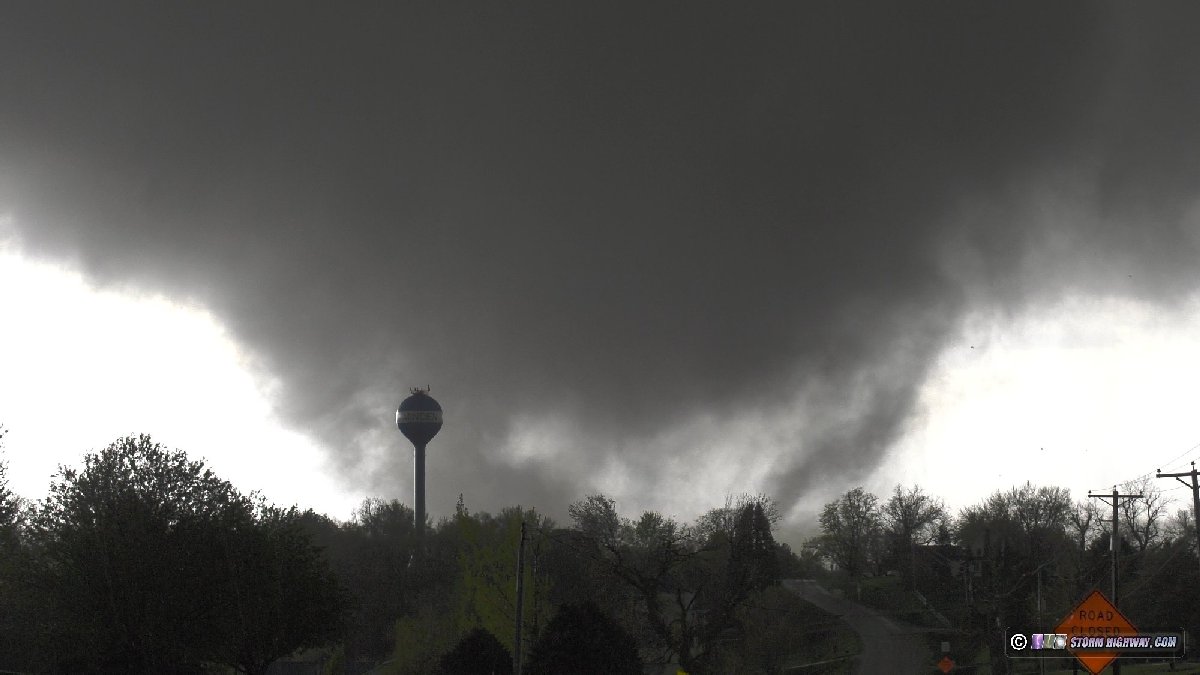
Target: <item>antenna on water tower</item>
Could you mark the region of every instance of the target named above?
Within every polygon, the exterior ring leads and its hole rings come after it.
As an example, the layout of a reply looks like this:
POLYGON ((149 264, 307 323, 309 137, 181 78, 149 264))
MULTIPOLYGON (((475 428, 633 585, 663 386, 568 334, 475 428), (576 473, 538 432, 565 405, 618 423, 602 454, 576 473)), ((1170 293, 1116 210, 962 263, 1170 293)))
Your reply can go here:
POLYGON ((425 452, 427 443, 439 432, 442 426, 442 409, 438 402, 428 395, 429 387, 423 389, 416 387, 410 389, 411 395, 400 404, 396 413, 396 420, 398 428, 413 445, 416 451, 415 474, 415 520, 418 533, 423 532, 425 524, 425 452))

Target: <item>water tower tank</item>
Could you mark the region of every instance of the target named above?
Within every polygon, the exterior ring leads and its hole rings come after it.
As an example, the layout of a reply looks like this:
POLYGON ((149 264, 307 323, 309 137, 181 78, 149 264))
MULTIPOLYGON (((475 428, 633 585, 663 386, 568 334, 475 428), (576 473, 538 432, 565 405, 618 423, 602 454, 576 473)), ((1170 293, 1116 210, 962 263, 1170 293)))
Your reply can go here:
POLYGON ((423 447, 439 432, 442 426, 442 409, 438 402, 421 389, 413 389, 412 394, 401 403, 396 412, 396 420, 398 428, 414 446, 423 447))

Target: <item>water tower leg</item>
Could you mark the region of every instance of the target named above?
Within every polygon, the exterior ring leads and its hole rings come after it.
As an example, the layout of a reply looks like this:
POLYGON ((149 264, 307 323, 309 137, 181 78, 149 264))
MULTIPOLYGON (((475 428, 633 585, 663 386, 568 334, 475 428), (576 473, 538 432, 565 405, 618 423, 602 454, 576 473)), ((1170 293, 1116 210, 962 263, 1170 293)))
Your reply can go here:
POLYGON ((423 532, 425 523, 426 504, 425 497, 425 456, 426 446, 423 444, 416 447, 415 478, 415 526, 418 533, 423 532))

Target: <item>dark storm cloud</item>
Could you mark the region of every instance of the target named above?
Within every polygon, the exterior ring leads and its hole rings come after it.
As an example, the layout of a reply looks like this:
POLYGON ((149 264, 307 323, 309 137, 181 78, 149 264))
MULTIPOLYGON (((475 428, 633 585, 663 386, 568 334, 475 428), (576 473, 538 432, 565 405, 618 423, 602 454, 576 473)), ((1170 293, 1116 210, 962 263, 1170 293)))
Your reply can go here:
MULTIPOLYGON (((100 283, 128 283, 201 300, 281 381, 279 412, 326 442, 353 483, 371 492, 407 480, 406 457, 393 451, 382 472, 363 457, 400 442, 387 416, 408 385, 432 383, 449 419, 429 471, 488 508, 521 500, 559 508, 589 487, 595 471, 614 458, 638 466, 653 486, 656 465, 630 448, 705 411, 769 410, 784 417, 797 400, 811 424, 790 440, 768 489, 790 505, 815 485, 861 480, 901 430, 931 360, 978 301, 1016 307, 1034 297, 1069 290, 1151 296, 1194 286, 1198 100, 1193 6, 1157 4, 1113 11, 1092 3, 850 5, 837 3, 755 8, 642 5, 508 6, 483 3, 316 9, 262 6, 7 6, 0 30, 2 189, 29 253, 74 259, 100 283), (564 419, 581 451, 565 455, 572 470, 511 461, 503 453, 515 419, 564 419), (1049 223, 1045 201, 1057 201, 1078 218, 1049 223), (1041 263, 1054 267, 1032 282, 1027 275, 1041 263)), ((457 496, 430 492, 435 514, 457 496)))

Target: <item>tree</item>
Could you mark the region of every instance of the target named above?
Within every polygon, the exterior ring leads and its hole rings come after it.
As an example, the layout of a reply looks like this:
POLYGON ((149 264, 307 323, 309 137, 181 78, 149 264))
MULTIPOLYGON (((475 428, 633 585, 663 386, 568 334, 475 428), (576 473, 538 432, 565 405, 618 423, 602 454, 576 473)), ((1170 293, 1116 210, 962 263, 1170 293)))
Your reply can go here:
POLYGON ((1103 535, 1102 518, 1097 500, 1086 498, 1074 503, 1067 515, 1065 533, 1069 539, 1070 565, 1068 570, 1072 585, 1073 592, 1078 595, 1093 585, 1092 577, 1098 570, 1096 562, 1090 560, 1091 556, 1090 550, 1095 548, 1096 541, 1103 535))
POLYGON ((940 528, 948 517, 942 501, 924 493, 920 487, 915 485, 907 490, 896 484, 892 495, 882 507, 883 520, 892 554, 897 559, 906 560, 907 574, 911 584, 916 584, 916 546, 933 543, 937 538, 940 528))
POLYGON ((247 527, 219 533, 212 545, 224 549, 228 573, 224 584, 226 599, 218 620, 227 630, 222 641, 225 646, 221 662, 228 663, 247 675, 262 675, 274 661, 301 648, 333 644, 343 633, 349 600, 347 595, 302 528, 301 515, 295 508, 284 509, 260 503, 247 527))
POLYGON ((395 637, 395 623, 400 617, 416 613, 414 601, 422 582, 423 567, 426 563, 419 554, 419 544, 413 509, 397 500, 366 498, 341 533, 345 550, 339 564, 339 575, 352 593, 355 609, 348 634, 347 653, 354 658, 381 659, 392 651, 395 637))
POLYGON ((581 541, 578 547, 587 563, 586 576, 602 580, 605 589, 599 594, 631 630, 643 648, 665 662, 675 657, 683 671, 703 673, 717 643, 742 634, 737 610, 767 587, 778 581, 778 549, 771 534, 771 503, 765 498, 749 500, 732 512, 709 512, 694 526, 688 526, 654 512, 645 512, 636 520, 620 518, 611 499, 594 494, 568 508, 581 541))
MULTIPOLYGON (((28 576, 23 569, 27 559, 21 540, 21 533, 24 507, 24 501, 11 491, 8 483, 7 462, 0 456, 0 671, 12 670, 17 672, 33 668, 31 645, 36 623, 32 618, 37 599, 28 583, 28 576)), ((0 425, 0 450, 6 429, 0 425)))
POLYGON ((1194 551, 1196 540, 1192 509, 1187 508, 1177 510, 1168 520, 1164 527, 1164 535, 1168 542, 1185 541, 1194 551))
POLYGON ((547 578, 537 564, 544 531, 553 528, 553 523, 535 511, 512 507, 504 509, 495 517, 483 514, 457 516, 447 527, 455 533, 458 545, 458 577, 456 591, 457 610, 455 616, 458 632, 480 626, 501 637, 501 642, 509 651, 515 648, 512 628, 516 618, 516 565, 521 539, 522 522, 526 527, 526 564, 523 570, 524 579, 523 622, 525 634, 536 634, 536 620, 549 613, 547 578))
POLYGON ((1083 552, 1099 532, 1100 528, 1101 517, 1097 503, 1091 499, 1085 499, 1074 503, 1067 515, 1067 531, 1077 552, 1083 552))
POLYGON ((692 592, 690 608, 697 615, 689 632, 697 644, 689 671, 706 672, 721 668, 722 646, 745 644, 748 637, 746 608, 755 604, 765 591, 777 585, 780 579, 780 550, 773 537, 768 507, 763 499, 743 504, 738 511, 732 533, 718 532, 701 542, 700 554, 693 563, 684 567, 684 578, 692 592))
POLYGON ((849 491, 839 499, 826 504, 819 519, 822 533, 817 543, 823 552, 850 576, 857 576, 864 573, 870 560, 869 552, 880 532, 881 518, 878 507, 878 498, 860 486, 849 491))
POLYGON ((759 505, 768 523, 773 527, 780 520, 779 505, 771 498, 764 494, 743 493, 736 495, 727 495, 723 506, 711 509, 697 519, 695 526, 697 536, 704 541, 722 533, 732 538, 739 517, 747 506, 759 505))
MULTIPOLYGON (((7 461, 0 459, 0 553, 10 553, 16 546, 23 505, 22 500, 12 492, 8 485, 7 466, 7 461)), ((3 449, 3 439, 8 431, 0 425, 0 450, 3 449)))
POLYGON ((960 545, 970 550, 981 568, 982 578, 972 586, 976 612, 972 616, 973 624, 968 627, 978 641, 990 643, 994 663, 999 667, 1004 647, 1002 632, 996 630, 996 626, 1038 624, 1048 618, 1044 612, 1039 618, 1038 587, 1041 579, 1043 607, 1068 609, 1077 594, 1069 585, 1055 582, 1076 574, 1087 564, 1068 564, 1074 557, 1073 538, 1092 526, 1087 512, 1073 503, 1067 490, 1057 487, 1039 487, 1027 482, 1007 491, 997 491, 977 505, 963 509, 957 521, 957 538, 960 545))
POLYGON ((533 647, 526 671, 530 675, 557 675, 563 673, 582 675, 641 675, 643 666, 633 637, 594 604, 588 602, 576 605, 570 604, 561 606, 533 647))
POLYGON ((569 506, 568 511, 586 544, 581 550, 589 562, 586 575, 603 580, 605 597, 622 611, 622 617, 634 630, 639 643, 652 652, 657 652, 664 662, 674 654, 685 671, 696 670, 697 606, 699 583, 719 577, 700 558, 705 551, 692 530, 654 512, 645 512, 636 521, 622 518, 617 514, 613 500, 601 495, 592 495, 569 506))
POLYGON ((762 502, 755 502, 744 506, 739 514, 731 544, 730 560, 727 569, 727 587, 734 605, 744 599, 750 592, 763 590, 779 582, 779 567, 778 548, 771 531, 771 525, 762 502))
POLYGON ((131 672, 195 670, 216 646, 214 627, 194 615, 192 607, 212 608, 206 601, 208 572, 197 561, 210 559, 207 551, 187 547, 181 532, 185 523, 233 517, 234 513, 250 506, 230 485, 188 458, 142 436, 121 439, 99 452, 86 454, 82 471, 61 466, 47 497, 33 507, 30 518, 30 537, 38 563, 37 581, 49 599, 52 619, 46 635, 60 669, 85 671, 122 669, 131 672))
POLYGON ((765 494, 743 494, 727 497, 724 506, 710 510, 698 518, 694 527, 695 537, 705 543, 729 544, 731 561, 742 575, 749 574, 750 585, 758 590, 777 583, 786 565, 794 573, 802 566, 788 545, 775 542, 772 530, 781 517, 776 502, 765 494))
MULTIPOLYGON (((440 657, 452 648, 455 639, 479 627, 487 631, 510 651, 514 648, 513 626, 516 615, 516 567, 522 522, 526 522, 526 546, 524 618, 525 635, 535 635, 552 608, 549 570, 557 568, 558 556, 548 556, 548 539, 554 523, 532 509, 506 508, 497 515, 469 512, 461 499, 454 516, 441 521, 434 530, 426 532, 426 547, 401 576, 399 591, 403 596, 405 611, 395 621, 395 644, 390 661, 392 669, 399 673, 428 673, 436 669, 440 657)), ((588 580, 577 576, 572 579, 578 587, 588 580)), ((523 648, 528 651, 529 639, 523 648)))
POLYGON ((266 668, 263 662, 327 639, 325 624, 340 610, 327 571, 318 561, 306 539, 275 513, 241 494, 202 465, 143 436, 122 438, 98 452, 86 454, 82 470, 60 467, 48 495, 31 509, 29 524, 33 583, 49 602, 43 617, 45 651, 53 660, 43 668, 73 672, 116 671, 134 673, 199 672, 209 663, 224 663, 253 674, 266 668))
POLYGON ((1168 517, 1171 500, 1158 486, 1153 477, 1145 476, 1139 479, 1121 484, 1121 492, 1129 494, 1142 494, 1142 498, 1121 500, 1119 504, 1122 531, 1130 537, 1138 553, 1143 553, 1151 546, 1161 542, 1164 522, 1168 517))
POLYGON ((1011 488, 1005 496, 1011 518, 1019 526, 1024 537, 1024 552, 1041 561, 1060 552, 1059 548, 1070 522, 1073 505, 1068 489, 1055 486, 1035 486, 1028 480, 1023 486, 1011 488))
POLYGON ((439 675, 511 675, 513 668, 512 654, 500 642, 495 635, 483 628, 476 628, 463 637, 453 649, 442 656, 439 662, 439 675))

